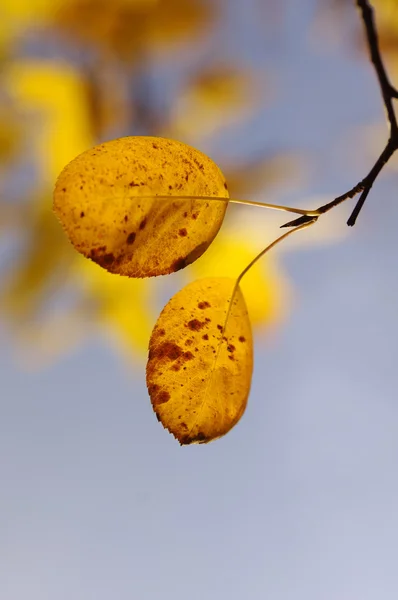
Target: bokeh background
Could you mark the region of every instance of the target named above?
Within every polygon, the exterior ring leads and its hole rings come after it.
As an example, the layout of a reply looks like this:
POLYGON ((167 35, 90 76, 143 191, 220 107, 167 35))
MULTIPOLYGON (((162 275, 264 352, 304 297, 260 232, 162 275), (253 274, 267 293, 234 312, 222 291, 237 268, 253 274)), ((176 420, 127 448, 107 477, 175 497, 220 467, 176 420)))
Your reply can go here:
MULTIPOLYGON (((243 283, 256 337, 254 384, 245 416, 225 438, 206 446, 180 447, 154 418, 145 386, 145 362, 149 334, 163 303, 185 283, 204 275, 236 275, 264 245, 276 237, 287 215, 234 205, 215 244, 197 263, 180 273, 156 280, 130 281, 110 275, 74 253, 50 209, 54 179, 69 160, 95 143, 123 135, 161 135, 187 142, 210 155, 225 172, 232 196, 313 208, 348 190, 365 175, 381 151, 388 134, 376 79, 368 60, 359 16, 350 0, 113 0, 1 0, 0 21, 0 596, 6 600, 211 599, 395 600, 398 593, 398 477, 398 388, 397 159, 392 160, 377 182, 354 230, 344 225, 353 203, 332 211, 311 229, 295 234, 258 265, 243 283)), ((395 0, 375 0, 383 52, 394 82, 398 85, 398 6, 395 0)))

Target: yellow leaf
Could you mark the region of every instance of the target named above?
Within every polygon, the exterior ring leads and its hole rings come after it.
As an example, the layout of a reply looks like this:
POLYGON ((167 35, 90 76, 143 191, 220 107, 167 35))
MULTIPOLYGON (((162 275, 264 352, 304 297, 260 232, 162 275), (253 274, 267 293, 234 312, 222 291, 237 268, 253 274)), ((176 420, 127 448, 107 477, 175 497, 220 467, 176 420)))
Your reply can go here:
POLYGON ((245 409, 250 389, 253 364, 253 347, 251 327, 243 295, 235 279, 217 277, 198 280, 186 286, 172 298, 162 311, 151 335, 147 368, 147 386, 155 413, 164 426, 183 444, 206 443, 225 435, 240 419, 245 409))
POLYGON ((58 178, 54 193, 54 209, 75 248, 84 255, 111 272, 132 277, 147 277, 171 273, 183 268, 201 256, 215 237, 222 223, 226 211, 228 195, 225 180, 218 166, 204 154, 180 142, 154 137, 127 137, 105 143, 83 153, 66 166, 58 178), (211 200, 193 199, 198 196, 211 198, 211 200), (214 198, 224 198, 218 202, 214 198))

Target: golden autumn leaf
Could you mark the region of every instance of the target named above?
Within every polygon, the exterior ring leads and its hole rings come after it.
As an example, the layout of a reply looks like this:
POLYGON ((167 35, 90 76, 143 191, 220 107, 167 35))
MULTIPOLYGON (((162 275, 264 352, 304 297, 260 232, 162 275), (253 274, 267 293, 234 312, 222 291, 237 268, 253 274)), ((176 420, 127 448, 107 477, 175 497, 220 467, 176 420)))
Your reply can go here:
POLYGON ((218 277, 197 280, 181 289, 169 302, 162 311, 151 335, 147 368, 147 385, 152 404, 157 417, 181 444, 206 443, 225 435, 240 419, 245 409, 250 389, 253 364, 253 347, 251 327, 243 295, 235 279, 218 277))
POLYGON ((185 144, 164 138, 139 136, 122 138, 101 144, 81 154, 65 167, 57 180, 54 193, 54 209, 76 250, 111 272, 132 277, 147 277, 171 273, 183 268, 201 256, 217 234, 225 215, 228 194, 225 179, 217 165, 205 155, 185 144), (206 201, 194 197, 212 198, 206 201))

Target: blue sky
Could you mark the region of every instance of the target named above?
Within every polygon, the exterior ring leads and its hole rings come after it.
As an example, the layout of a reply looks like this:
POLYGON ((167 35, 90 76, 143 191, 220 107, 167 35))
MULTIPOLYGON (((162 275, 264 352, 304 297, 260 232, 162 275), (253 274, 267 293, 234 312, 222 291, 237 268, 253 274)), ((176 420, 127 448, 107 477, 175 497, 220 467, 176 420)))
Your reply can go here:
MULTIPOLYGON (((261 336, 256 340, 255 370, 248 408, 242 421, 229 435, 213 444, 181 448, 158 424, 150 407, 142 365, 124 363, 102 339, 95 339, 51 368, 33 373, 21 370, 12 358, 5 337, 0 347, 0 479, 0 594, 8 600, 107 600, 205 598, 295 600, 395 600, 398 592, 397 547, 398 371, 398 307, 396 179, 386 173, 373 190, 355 228, 340 245, 309 248, 284 255, 284 265, 296 289, 296 301, 288 319, 271 342, 261 336)), ((383 118, 375 77, 368 64, 350 57, 342 40, 314 55, 312 2, 291 3, 288 18, 271 55, 267 44, 258 38, 260 27, 236 2, 229 23, 229 39, 254 62, 268 56, 268 66, 278 65, 279 100, 264 109, 262 122, 249 126, 246 133, 255 148, 266 142, 311 153, 313 168, 306 194, 339 194, 365 175, 373 160, 358 139, 357 127, 383 118)), ((298 199, 299 191, 289 191, 286 201, 298 199)), ((339 211, 344 228, 348 208, 339 211)))

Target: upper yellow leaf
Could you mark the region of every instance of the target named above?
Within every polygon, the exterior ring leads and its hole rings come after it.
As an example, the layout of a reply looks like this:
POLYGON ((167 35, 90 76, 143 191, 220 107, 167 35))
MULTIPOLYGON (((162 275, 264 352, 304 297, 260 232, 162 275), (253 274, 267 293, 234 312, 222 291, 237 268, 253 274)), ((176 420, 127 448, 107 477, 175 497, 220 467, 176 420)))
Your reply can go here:
POLYGON ((227 188, 225 180, 218 166, 204 154, 180 142, 154 137, 126 137, 102 144, 81 154, 65 167, 58 178, 54 193, 54 209, 74 246, 80 252, 111 272, 132 277, 149 277, 174 272, 191 263, 202 255, 216 235, 222 223, 227 205, 227 188), (225 200, 196 200, 196 196, 221 198, 225 200))
POLYGON ((240 419, 245 409, 250 389, 253 364, 253 345, 250 323, 244 299, 236 280, 228 278, 208 278, 195 281, 185 287, 174 296, 164 308, 151 335, 147 368, 147 384, 153 407, 159 420, 182 444, 205 443, 225 435, 240 419))

